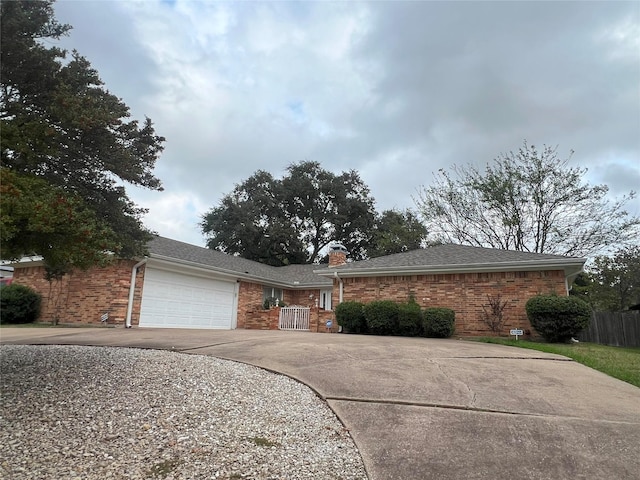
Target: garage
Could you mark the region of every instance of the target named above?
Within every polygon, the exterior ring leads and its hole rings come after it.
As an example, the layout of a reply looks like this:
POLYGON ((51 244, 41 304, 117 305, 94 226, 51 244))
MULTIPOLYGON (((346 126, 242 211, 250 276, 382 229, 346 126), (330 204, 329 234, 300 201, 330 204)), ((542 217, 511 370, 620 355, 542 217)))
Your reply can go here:
POLYGON ((235 314, 236 282, 232 282, 208 278, 191 274, 165 270, 148 266, 145 272, 142 293, 141 309, 139 327, 231 329, 235 327, 235 314))

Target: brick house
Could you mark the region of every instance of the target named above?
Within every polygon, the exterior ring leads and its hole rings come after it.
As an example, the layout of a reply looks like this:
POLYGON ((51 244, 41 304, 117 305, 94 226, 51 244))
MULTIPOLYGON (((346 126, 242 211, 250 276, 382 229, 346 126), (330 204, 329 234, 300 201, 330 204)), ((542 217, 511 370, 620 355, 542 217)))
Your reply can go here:
POLYGON ((57 319, 60 323, 109 324, 124 326, 217 329, 253 328, 278 329, 278 309, 264 310, 265 299, 277 299, 288 305, 310 307, 310 331, 324 331, 325 321, 332 318, 332 307, 341 301, 385 299, 405 301, 412 295, 422 306, 443 306, 455 309, 457 333, 463 335, 487 334, 488 330, 478 318, 489 295, 501 294, 508 302, 506 327, 530 328, 524 310, 525 301, 534 294, 554 292, 565 296, 575 276, 582 270, 585 259, 449 245, 445 245, 357 262, 347 262, 347 252, 338 246, 331 250, 329 265, 296 265, 273 267, 208 249, 157 236, 150 243, 148 256, 138 260, 116 260, 106 267, 71 274, 50 283, 44 279, 44 268, 38 259, 26 260, 13 264, 15 282, 33 287, 43 295, 42 321, 57 319))
POLYGON ((502 333, 507 333, 512 328, 520 328, 530 332, 531 327, 525 312, 525 304, 533 295, 553 293, 566 296, 575 278, 583 269, 586 259, 569 257, 447 244, 362 261, 347 263, 346 252, 338 250, 332 253, 329 268, 315 271, 317 275, 333 279, 333 297, 338 303, 351 300, 366 302, 385 299, 407 301, 411 296, 423 307, 448 307, 456 312, 456 334, 463 336, 485 335, 492 332, 481 318, 483 307, 488 307, 489 297, 500 295, 502 301, 507 301, 504 312, 505 322, 502 333))

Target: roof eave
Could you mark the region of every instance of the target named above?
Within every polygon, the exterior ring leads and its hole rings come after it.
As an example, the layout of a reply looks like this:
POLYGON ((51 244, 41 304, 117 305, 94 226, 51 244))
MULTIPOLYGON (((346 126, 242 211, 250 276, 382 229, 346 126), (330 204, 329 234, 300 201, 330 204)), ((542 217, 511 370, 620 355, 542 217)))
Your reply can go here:
POLYGON ((10 266, 15 268, 26 267, 32 267, 44 265, 44 260, 42 256, 37 256, 27 256, 23 257, 18 260, 2 261, 2 265, 10 266))
POLYGON ((351 277, 392 276, 428 274, 469 273, 520 271, 564 270, 566 275, 582 271, 587 259, 569 259, 565 261, 553 260, 544 260, 521 262, 475 264, 441 265, 428 266, 424 265, 397 267, 346 268, 335 267, 330 269, 314 270, 315 274, 326 277, 333 277, 337 274, 341 278, 351 277))
POLYGON ((232 270, 200 263, 152 253, 150 253, 149 258, 169 264, 178 264, 208 272, 214 272, 220 276, 229 279, 251 281, 256 283, 267 284, 271 286, 297 290, 298 289, 321 289, 325 285, 318 284, 304 283, 300 282, 296 284, 293 282, 287 282, 259 275, 253 275, 249 273, 244 273, 232 270))

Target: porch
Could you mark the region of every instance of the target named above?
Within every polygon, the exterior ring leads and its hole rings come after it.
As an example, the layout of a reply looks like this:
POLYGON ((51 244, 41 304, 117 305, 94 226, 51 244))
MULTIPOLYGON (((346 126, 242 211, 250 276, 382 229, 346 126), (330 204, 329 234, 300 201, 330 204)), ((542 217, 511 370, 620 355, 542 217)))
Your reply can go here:
POLYGON ((329 310, 325 310, 318 307, 298 307, 294 306, 293 308, 299 309, 303 309, 308 312, 308 327, 305 319, 300 317, 306 313, 300 312, 294 312, 291 307, 273 307, 267 310, 263 309, 256 309, 246 312, 245 317, 242 322, 238 319, 238 329, 273 330, 289 330, 306 331, 322 333, 334 333, 338 331, 338 327, 336 324, 334 312, 329 310), (326 327, 326 322, 330 320, 333 325, 329 331, 326 327), (283 322, 281 327, 281 317, 283 322))

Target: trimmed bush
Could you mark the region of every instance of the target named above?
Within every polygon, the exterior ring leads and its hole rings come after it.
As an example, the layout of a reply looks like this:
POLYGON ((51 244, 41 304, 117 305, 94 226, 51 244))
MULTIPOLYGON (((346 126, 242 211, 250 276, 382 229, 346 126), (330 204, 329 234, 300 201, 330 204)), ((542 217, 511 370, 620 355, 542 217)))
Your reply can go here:
POLYGON ((355 301, 348 301, 338 304, 335 308, 335 315, 338 325, 342 326, 343 330, 348 333, 366 333, 367 329, 363 308, 365 304, 355 301))
POLYGON ((424 313, 423 326, 424 332, 427 337, 438 338, 447 338, 452 336, 455 330, 455 313, 452 309, 433 307, 425 309, 424 313))
POLYGON ((399 304, 398 321, 398 334, 405 336, 417 336, 421 334, 423 317, 421 307, 414 301, 410 301, 406 303, 399 304))
POLYGON ((565 342, 576 336, 589 325, 591 317, 591 309, 587 303, 575 296, 562 297, 555 295, 538 295, 528 300, 525 306, 527 316, 533 328, 546 340, 553 343, 560 342, 565 342))
POLYGON ((5 324, 21 324, 34 322, 40 316, 41 299, 41 295, 36 292, 32 289, 26 286, 13 283, 13 284, 6 286, 0 288, 0 323, 5 324))
POLYGON ((383 300, 379 301, 374 301, 369 303, 364 306, 364 314, 366 321, 368 331, 373 334, 380 335, 390 335, 397 334, 398 330, 398 319, 399 307, 397 303, 389 300, 383 300))

